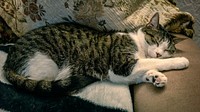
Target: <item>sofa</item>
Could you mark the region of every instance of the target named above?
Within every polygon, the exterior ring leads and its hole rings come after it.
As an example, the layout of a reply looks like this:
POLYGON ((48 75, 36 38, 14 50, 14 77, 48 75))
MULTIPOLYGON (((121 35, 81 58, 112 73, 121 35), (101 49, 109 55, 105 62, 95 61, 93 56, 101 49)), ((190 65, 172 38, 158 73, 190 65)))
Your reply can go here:
POLYGON ((131 88, 133 92, 132 95, 133 93, 134 108, 135 112, 199 112, 200 108, 199 103, 200 105, 200 81, 199 83, 200 77, 200 68, 199 70, 200 64, 200 60, 198 59, 200 56, 200 49, 192 39, 187 39, 182 42, 178 44, 177 45, 178 50, 175 56, 184 57, 188 58, 190 62, 190 64, 188 68, 183 70, 172 71, 168 71, 164 74, 168 77, 168 83, 166 87, 162 88, 156 88, 149 84, 145 84, 135 85, 131 88))
MULTIPOLYGON (((200 49, 192 39, 191 39, 194 33, 193 24, 195 22, 193 17, 190 13, 184 12, 178 9, 173 1, 173 0, 124 0, 71 0, 52 1, 34 0, 20 0, 16 2, 15 0, 0 0, 0 44, 5 46, 0 50, 7 51, 7 45, 13 43, 25 33, 33 29, 51 24, 63 22, 74 22, 92 27, 101 31, 120 30, 128 30, 146 23, 155 12, 159 12, 161 18, 160 19, 161 24, 170 32, 186 38, 186 39, 177 45, 177 52, 175 56, 185 57, 189 59, 190 63, 189 68, 181 70, 165 71, 165 73, 169 80, 167 86, 163 88, 157 88, 150 84, 141 84, 128 86, 124 85, 118 85, 107 82, 97 82, 88 86, 80 93, 73 96, 78 98, 74 98, 73 103, 75 104, 62 103, 72 99, 67 97, 59 101, 41 99, 33 95, 18 91, 9 84, 0 71, 0 89, 2 90, 0 93, 0 109, 7 111, 45 111, 59 111, 55 110, 60 106, 66 110, 58 110, 61 111, 84 111, 114 111, 157 112, 189 112, 187 111, 198 112, 200 109, 200 86, 198 80, 200 80, 200 76, 198 75, 200 72, 199 68, 200 62, 198 58, 200 55, 200 49), (33 103, 27 103, 27 106, 17 103, 26 99, 32 99, 33 103), (30 107, 38 106, 40 103, 39 110, 30 109, 30 107), (51 108, 51 102, 60 103, 60 105, 55 105, 51 108), (50 102, 48 106, 43 103, 49 101, 50 102), (14 94, 18 96, 13 99, 14 94), (12 94, 7 92, 12 92, 12 94)), ((0 64, 1 70, 6 57, 6 54, 0 52, 0 64)))

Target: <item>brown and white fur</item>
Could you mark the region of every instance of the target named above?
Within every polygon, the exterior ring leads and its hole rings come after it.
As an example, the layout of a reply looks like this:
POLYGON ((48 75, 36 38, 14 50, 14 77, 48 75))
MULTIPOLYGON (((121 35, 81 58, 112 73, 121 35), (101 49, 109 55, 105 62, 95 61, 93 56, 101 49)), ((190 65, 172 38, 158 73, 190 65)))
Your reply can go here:
POLYGON ((181 40, 168 33, 159 23, 159 15, 157 12, 147 25, 141 27, 133 31, 125 32, 114 32, 106 34, 79 26, 67 24, 56 25, 39 29, 26 34, 26 35, 17 41, 17 42, 10 52, 4 66, 4 74, 8 81, 19 88, 37 92, 38 93, 55 93, 59 91, 67 94, 71 94, 76 91, 98 80, 108 80, 115 83, 126 84, 136 84, 144 82, 151 83, 157 87, 161 87, 165 86, 167 82, 167 78, 161 71, 187 68, 189 65, 189 61, 184 57, 172 57, 175 52, 175 44, 181 40))

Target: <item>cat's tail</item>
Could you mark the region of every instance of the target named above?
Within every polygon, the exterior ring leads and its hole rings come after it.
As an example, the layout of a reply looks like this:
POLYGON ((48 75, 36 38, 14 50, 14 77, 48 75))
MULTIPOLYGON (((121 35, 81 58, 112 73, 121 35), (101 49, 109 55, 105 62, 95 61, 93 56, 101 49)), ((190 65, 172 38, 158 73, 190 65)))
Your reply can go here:
POLYGON ((98 81, 99 80, 92 77, 84 75, 73 75, 63 80, 52 81, 42 80, 39 81, 35 80, 29 79, 16 73, 11 70, 7 70, 7 72, 5 72, 5 77, 6 75, 7 80, 13 84, 13 86, 17 86, 15 87, 25 90, 23 89, 30 91, 28 92, 35 93, 41 95, 71 95, 77 92, 88 85, 94 82, 98 81))
POLYGON ((6 53, 8 53, 10 48, 15 45, 13 44, 15 43, 9 43, 5 44, 0 44, 0 51, 2 51, 6 53))

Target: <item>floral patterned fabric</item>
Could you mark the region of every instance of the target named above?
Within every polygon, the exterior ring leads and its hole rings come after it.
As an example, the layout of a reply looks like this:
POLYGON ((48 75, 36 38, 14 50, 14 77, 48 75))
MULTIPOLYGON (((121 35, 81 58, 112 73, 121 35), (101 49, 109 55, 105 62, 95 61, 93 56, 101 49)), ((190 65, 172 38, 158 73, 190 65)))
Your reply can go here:
MULTIPOLYGON (((172 24, 175 17, 190 17, 187 19, 183 19, 183 22, 178 24, 174 25, 176 27, 168 28, 173 30, 172 31, 184 23, 193 23, 193 17, 189 13, 181 12, 176 6, 172 4, 167 0, 0 0, 0 44, 8 42, 14 42, 18 37, 31 30, 39 27, 51 24, 63 22, 76 22, 82 24, 101 30, 126 30, 134 28, 141 25, 146 24, 155 12, 159 12, 161 18, 160 21, 162 25, 168 27, 168 24, 172 24), (186 16, 176 16, 181 14, 186 16)), ((132 111, 132 105, 131 101, 127 100, 122 100, 117 102, 118 106, 122 106, 128 110, 132 111), (126 101, 125 103, 122 101, 126 101)), ((186 26, 185 26, 182 28, 181 26, 177 33, 179 33, 184 27, 191 28, 186 26)), ((102 101, 98 99, 99 102, 104 102, 102 99, 102 101)), ((130 94, 130 91, 124 93, 130 94)), ((88 96, 83 96, 84 99, 88 96)), ((122 88, 126 90, 129 88, 122 88)), ((106 96, 110 96, 107 93, 106 96)), ((90 97, 87 98, 90 99, 90 97)))
POLYGON ((184 13, 179 11, 177 7, 166 0, 0 0, 0 15, 17 35, 20 36, 29 31, 38 27, 44 26, 50 24, 58 23, 63 22, 76 22, 101 30, 124 30, 133 28, 146 23, 153 14, 158 11, 161 17, 160 23, 164 25, 168 21, 173 18, 173 15, 184 13))
POLYGON ((43 6, 39 4, 38 6, 37 4, 37 0, 32 0, 34 1, 30 2, 27 0, 22 0, 23 5, 23 9, 25 10, 23 10, 25 15, 30 17, 30 19, 34 22, 36 22, 36 20, 41 21, 42 20, 41 16, 44 16, 45 11, 46 12, 43 8, 43 6))

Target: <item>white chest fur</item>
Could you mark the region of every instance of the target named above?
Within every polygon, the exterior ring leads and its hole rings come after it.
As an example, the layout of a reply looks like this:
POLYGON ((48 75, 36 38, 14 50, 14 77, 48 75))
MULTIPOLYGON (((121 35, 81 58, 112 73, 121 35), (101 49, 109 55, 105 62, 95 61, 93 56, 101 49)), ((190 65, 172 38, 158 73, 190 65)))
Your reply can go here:
POLYGON ((145 35, 141 30, 140 28, 136 33, 131 33, 133 32, 129 33, 129 36, 134 40, 136 45, 137 45, 138 49, 137 53, 135 55, 136 59, 145 58, 146 58, 147 44, 145 40, 145 35))

